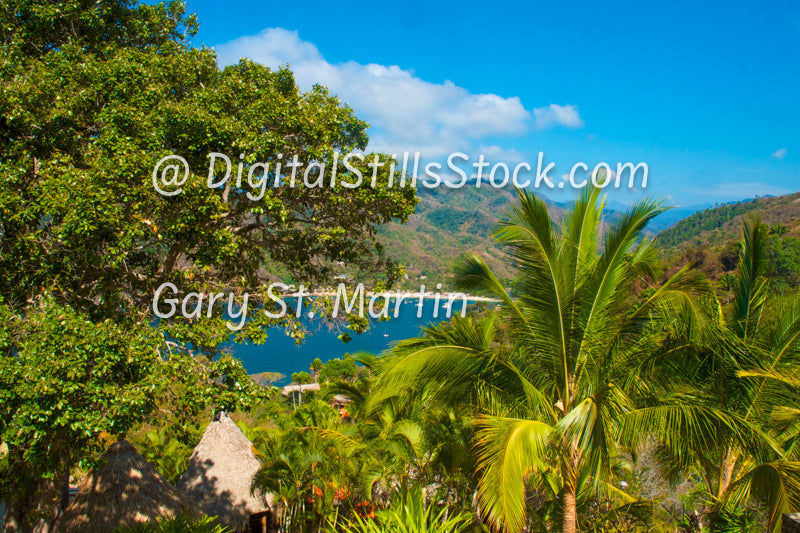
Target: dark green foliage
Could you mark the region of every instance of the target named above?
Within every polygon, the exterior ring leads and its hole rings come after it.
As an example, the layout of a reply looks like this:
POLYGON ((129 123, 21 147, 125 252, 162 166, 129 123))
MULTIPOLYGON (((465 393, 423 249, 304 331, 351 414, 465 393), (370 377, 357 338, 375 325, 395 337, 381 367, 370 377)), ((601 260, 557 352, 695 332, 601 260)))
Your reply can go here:
POLYGON ((656 242, 659 246, 667 248, 689 244, 695 244, 694 240, 703 232, 720 228, 726 223, 759 207, 758 200, 747 200, 739 202, 735 202, 720 205, 700 211, 683 219, 671 228, 659 233, 656 242))
MULTIPOLYGON (((259 267, 272 265, 304 283, 328 280, 339 260, 366 276, 390 283, 398 276, 397 266, 374 240, 376 226, 391 220, 405 221, 417 203, 413 188, 386 187, 388 171, 379 173, 377 187, 284 186, 268 188, 261 199, 253 199, 251 187, 208 188, 206 184, 211 151, 229 154, 237 165, 239 153, 245 154, 245 163, 285 161, 295 156, 305 165, 318 160, 331 168, 333 153, 367 148, 367 125, 322 86, 302 94, 288 69, 274 71, 247 60, 220 71, 213 50, 190 48, 183 36, 196 26, 193 18, 184 16, 182 4, 141 6, 125 1, 47 3, 30 0, 7 3, 0 12, 2 43, 0 98, 0 183, 0 272, 0 296, 16 308, 45 288, 66 304, 96 320, 149 319, 155 289, 168 280, 184 292, 247 291, 257 300, 269 273, 259 267), (185 157, 192 171, 181 195, 161 197, 151 182, 156 161, 171 153, 185 157)), ((230 335, 223 320, 203 317, 188 327, 185 320, 161 321, 173 338, 210 352, 230 335)), ((262 316, 238 336, 263 341, 263 327, 276 323, 262 316)), ((337 177, 354 182, 340 167, 337 177)))
POLYGON ((781 237, 776 233, 768 237, 767 268, 767 275, 770 279, 774 290, 783 292, 796 287, 800 282, 800 239, 786 236, 781 237))
POLYGON ((464 512, 454 512, 448 513, 446 507, 439 507, 433 502, 426 502, 425 494, 419 486, 402 489, 395 495, 389 508, 377 511, 374 517, 363 517, 357 514, 351 520, 346 520, 340 529, 348 533, 448 533, 465 530, 472 520, 471 514, 464 512))
MULTIPOLYGON (((181 292, 249 292, 257 302, 271 267, 306 283, 327 280, 336 262, 343 261, 365 276, 391 284, 399 270, 375 239, 376 227, 391 220, 405 221, 417 202, 413 188, 387 188, 388 168, 379 173, 376 187, 270 187, 260 199, 248 188, 210 189, 206 184, 210 151, 229 154, 237 164, 241 152, 247 164, 285 159, 331 164, 333 153, 367 148, 367 124, 321 86, 302 94, 288 69, 273 71, 250 60, 219 70, 213 50, 189 46, 198 24, 181 2, 149 5, 126 0, 7 1, 0 8, 0 353, 0 439, 10 449, 0 464, 0 498, 15 504, 8 518, 25 531, 41 512, 53 514, 52 487, 60 488, 76 464, 90 460, 112 439, 133 429, 156 410, 176 429, 156 439, 166 447, 186 444, 197 418, 211 410, 245 410, 268 393, 248 378, 240 363, 216 349, 231 338, 219 301, 212 316, 166 319, 152 327, 155 288, 172 281, 181 292), (166 198, 156 191, 151 180, 155 163, 171 153, 185 157, 192 171, 181 195, 166 198)), ((259 314, 233 340, 264 342, 268 326, 288 323, 259 314)), ((354 180, 339 168, 338 179, 354 180)), ((174 477, 178 464, 163 469, 174 477)))
POLYGON ((336 358, 328 360, 323 366, 319 373, 320 380, 325 381, 350 380, 354 379, 357 375, 358 369, 355 362, 350 354, 346 354, 341 358, 336 358))
POLYGON ((91 453, 102 451, 103 443, 97 439, 100 433, 123 434, 155 408, 161 374, 158 356, 159 334, 150 328, 142 327, 132 332, 109 322, 95 324, 68 308, 44 300, 39 308, 31 307, 24 317, 14 314, 5 306, 0 306, 1 329, 0 346, 0 439, 9 446, 9 467, 0 478, 0 494, 12 493, 19 485, 19 480, 27 476, 51 478, 64 472, 91 453))
POLYGON ((175 479, 181 470, 181 454, 186 455, 189 450, 185 445, 190 423, 209 407, 231 411, 248 408, 266 397, 267 391, 251 381, 239 363, 227 356, 211 362, 182 352, 169 354, 162 333, 148 325, 122 326, 110 320, 96 323, 81 314, 46 297, 20 315, 0 304, 0 440, 8 446, 8 452, 0 466, 0 498, 18 502, 19 519, 28 520, 49 486, 61 487, 74 466, 91 467, 93 459, 118 436, 123 436, 159 409, 168 414, 176 429, 173 435, 155 435, 156 443, 165 446, 150 457, 168 477, 175 479))
POLYGON ((306 384, 311 382, 311 377, 309 373, 305 371, 299 371, 301 372, 292 373, 291 378, 292 383, 299 384, 306 384))
POLYGON ((432 224, 449 232, 459 232, 464 224, 473 219, 473 214, 465 210, 442 207, 431 211, 427 214, 427 218, 432 224))
POLYGON ((199 431, 190 432, 191 437, 188 444, 171 435, 169 429, 164 427, 145 431, 137 438, 130 439, 146 460, 163 476, 173 484, 177 484, 181 476, 186 470, 189 458, 195 445, 199 442, 202 435, 199 431))
POLYGON ((162 519, 155 523, 143 524, 136 526, 117 529, 114 533, 230 533, 229 529, 217 524, 213 517, 205 517, 198 519, 194 519, 189 516, 183 514, 171 519, 162 519))
POLYGON ((766 530, 766 525, 756 509, 744 508, 731 508, 733 509, 716 511, 710 514, 709 519, 709 530, 713 533, 760 533, 766 530))

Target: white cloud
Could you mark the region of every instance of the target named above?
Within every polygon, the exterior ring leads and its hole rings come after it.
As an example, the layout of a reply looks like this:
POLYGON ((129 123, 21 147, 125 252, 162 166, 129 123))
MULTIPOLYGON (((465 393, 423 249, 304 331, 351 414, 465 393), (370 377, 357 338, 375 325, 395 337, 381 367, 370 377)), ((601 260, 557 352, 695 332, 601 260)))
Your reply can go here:
POLYGON ((485 160, 491 162, 492 164, 500 162, 506 163, 508 165, 514 165, 523 162, 530 162, 530 158, 526 154, 514 149, 507 149, 494 145, 490 146, 480 146, 475 151, 476 155, 472 157, 474 159, 480 154, 485 155, 485 160))
POLYGON ((775 151, 775 152, 771 154, 772 157, 778 159, 783 159, 787 154, 787 150, 786 148, 782 148, 775 151))
MULTIPOLYGON (((371 123, 370 149, 400 154, 405 151, 420 151, 427 157, 436 157, 458 151, 471 152, 480 140, 488 136, 524 134, 531 122, 531 112, 526 110, 518 97, 504 97, 494 94, 475 94, 449 81, 434 83, 423 80, 396 65, 362 64, 352 61, 334 64, 328 63, 312 43, 301 40, 297 32, 271 27, 254 36, 245 36, 215 47, 220 65, 234 64, 241 57, 246 57, 273 68, 289 64, 301 89, 308 91, 316 82, 326 86, 354 109, 358 116, 371 123)), ((534 110, 536 127, 547 125, 561 125, 577 127, 583 124, 575 106, 552 106, 534 110)))
POLYGON ((563 106, 556 104, 550 104, 550 106, 533 109, 537 129, 542 129, 558 125, 564 126, 570 128, 579 128, 584 126, 584 122, 580 117, 577 107, 573 105, 567 105, 563 106))

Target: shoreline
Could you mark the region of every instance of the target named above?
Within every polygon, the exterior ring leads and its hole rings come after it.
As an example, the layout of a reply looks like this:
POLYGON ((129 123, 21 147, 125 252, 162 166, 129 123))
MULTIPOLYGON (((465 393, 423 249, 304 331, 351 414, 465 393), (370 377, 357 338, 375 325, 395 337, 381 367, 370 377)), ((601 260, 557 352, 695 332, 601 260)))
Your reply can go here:
MULTIPOLYGON (((468 302, 495 303, 501 303, 500 299, 455 292, 403 291, 383 291, 379 292, 371 291, 364 291, 365 298, 379 298, 386 295, 390 300, 399 298, 403 300, 420 299, 434 299, 438 295, 440 301, 448 301, 452 298, 454 301, 462 299, 468 302)), ((340 292, 331 290, 317 290, 308 292, 304 291, 300 292, 287 293, 284 295, 292 298, 303 297, 337 297, 340 292)))

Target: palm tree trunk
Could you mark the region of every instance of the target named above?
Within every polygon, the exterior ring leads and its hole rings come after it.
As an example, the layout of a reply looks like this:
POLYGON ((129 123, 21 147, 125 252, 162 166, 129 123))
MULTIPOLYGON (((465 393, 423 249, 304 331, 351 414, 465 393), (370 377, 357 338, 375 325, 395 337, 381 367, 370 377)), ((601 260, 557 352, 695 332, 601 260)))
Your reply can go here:
POLYGON ((25 492, 16 498, 6 502, 6 512, 5 519, 2 529, 2 533, 49 533, 55 530, 55 525, 62 512, 58 505, 54 503, 58 500, 59 492, 53 482, 44 480, 29 486, 25 492), (35 522, 31 521, 31 516, 40 516, 35 522))
POLYGON ((23 532, 22 505, 14 499, 6 502, 5 522, 4 523, 3 533, 19 533, 23 532))
POLYGON ((563 494, 564 501, 563 506, 562 533, 576 533, 577 529, 577 519, 576 496, 576 492, 574 488, 567 485, 564 489, 563 494))
POLYGON ((562 533, 576 533, 577 529, 577 509, 576 498, 580 457, 580 452, 577 443, 573 441, 566 448, 568 460, 562 464, 563 494, 563 504, 562 533))
POLYGON ((736 462, 736 457, 733 451, 729 448, 720 467, 720 480, 718 493, 718 497, 722 498, 725 494, 732 480, 733 472, 736 462))

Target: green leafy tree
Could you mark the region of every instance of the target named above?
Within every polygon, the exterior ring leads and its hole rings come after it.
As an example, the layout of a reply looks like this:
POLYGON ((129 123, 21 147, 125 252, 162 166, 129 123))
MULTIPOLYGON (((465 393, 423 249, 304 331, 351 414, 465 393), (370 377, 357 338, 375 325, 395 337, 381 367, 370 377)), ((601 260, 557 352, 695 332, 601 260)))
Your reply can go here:
POLYGON ((333 440, 325 437, 324 431, 339 425, 338 413, 324 402, 317 400, 301 406, 287 419, 280 421, 283 427, 266 435, 260 450, 263 466, 253 478, 253 487, 265 490, 273 494, 276 502, 278 524, 283 528, 293 531, 314 531, 322 521, 333 509, 336 489, 341 485, 340 470, 347 467, 349 463, 346 451, 333 440))
MULTIPOLYGON (((378 169, 374 188, 366 161, 351 160, 366 176, 359 188, 344 187, 342 180, 355 184, 356 177, 339 162, 336 185, 330 186, 334 157, 367 147, 367 125, 322 86, 302 94, 288 69, 275 71, 246 60, 220 71, 213 51, 188 46, 197 24, 179 2, 149 6, 121 0, 92 3, 74 0, 56 6, 42 1, 14 0, 0 10, 3 46, 0 93, 0 130, 2 239, 0 243, 0 292, 10 306, 22 305, 44 287, 64 303, 95 318, 150 319, 155 288, 172 281, 183 292, 247 292, 260 301, 271 266, 307 284, 330 279, 333 264, 340 261, 363 273, 394 280, 395 267, 374 240, 376 226, 393 219, 405 220, 416 205, 415 189, 388 185, 388 164, 378 169), (157 161, 171 153, 186 158, 191 172, 181 194, 167 198, 156 191, 151 180, 157 161), (209 188, 206 183, 212 151, 233 157, 232 176, 225 187, 209 188), (274 186, 274 165, 296 158, 303 164, 295 187, 287 177, 274 186), (250 166, 259 161, 271 165, 263 195, 247 181, 250 166), (240 153, 245 155, 242 186, 235 184, 240 153), (310 163, 325 165, 324 173, 310 163)), ((229 336, 218 301, 214 316, 162 321, 173 339, 211 348, 229 336)), ((260 313, 239 336, 263 341, 264 326, 278 322, 260 313)))
POLYGON ((302 372, 293 373, 291 376, 292 383, 299 384, 307 384, 311 382, 311 378, 309 373, 304 371, 300 371, 302 372))
POLYGON ((293 403, 302 404, 303 391, 302 389, 302 385, 311 383, 311 377, 309 373, 304 371, 299 372, 291 374, 291 380, 293 385, 298 385, 301 387, 297 390, 293 390, 292 393, 293 403))
POLYGON ((319 376, 322 381, 352 380, 358 376, 358 368, 354 359, 350 354, 346 354, 341 358, 336 358, 328 360, 323 366, 320 371, 319 376))
POLYGON ((479 257, 471 256, 459 265, 456 277, 460 289, 489 293, 503 302, 499 320, 492 315, 477 321, 467 317, 427 328, 421 337, 399 343, 394 364, 381 375, 373 402, 427 386, 443 400, 479 408, 477 435, 482 514, 499 529, 521 531, 526 522, 526 482, 536 487, 556 477, 561 507, 561 532, 574 533, 578 524, 576 495, 586 481, 598 487, 609 477, 616 445, 614 437, 635 404, 631 387, 640 385, 634 372, 637 362, 659 346, 663 326, 676 316, 697 326, 703 319, 702 309, 692 303, 712 290, 706 279, 684 268, 640 300, 634 299, 641 282, 654 278, 655 252, 643 231, 649 221, 665 209, 659 204, 645 199, 618 218, 606 232, 601 231, 603 209, 598 190, 587 190, 561 222, 552 221, 546 203, 528 191, 520 192, 518 203, 502 221, 496 237, 504 243, 519 272, 513 282, 513 298, 479 257), (508 325, 504 333, 509 342, 499 342, 498 321, 508 325))
MULTIPOLYGON (((379 168, 372 188, 367 159, 351 161, 367 178, 362 186, 348 189, 341 182, 355 183, 355 175, 339 164, 336 185, 330 185, 332 162, 342 154, 367 147, 367 125, 322 86, 302 94, 288 69, 272 70, 247 60, 221 70, 212 50, 189 46, 198 24, 180 1, 150 5, 127 0, 45 2, 41 0, 9 0, 0 9, 0 299, 4 316, 0 429, 9 448, 0 497, 13 499, 14 519, 20 528, 29 528, 45 495, 45 483, 61 485, 70 467, 98 451, 101 434, 120 435, 147 417, 157 405, 177 421, 189 420, 208 407, 230 410, 245 408, 261 395, 235 359, 217 354, 217 346, 232 339, 220 300, 210 314, 162 319, 152 328, 154 291, 165 282, 174 283, 183 294, 220 292, 252 295, 250 310, 264 300, 264 283, 271 269, 309 284, 327 279, 337 261, 390 283, 398 271, 374 239, 376 226, 393 219, 405 221, 417 201, 413 188, 387 187, 388 165, 379 168), (152 178, 157 161, 172 153, 185 157, 191 172, 181 194, 167 197, 156 192, 152 178), (308 183, 316 183, 325 164, 324 186, 290 186, 288 179, 274 181, 275 164, 296 158, 309 169, 308 183), (231 155, 234 169, 226 186, 214 189, 206 185, 211 151, 231 155), (246 177, 255 162, 270 163, 263 192, 246 177), (244 154, 245 181, 235 184, 239 154, 244 154)), ((273 320, 258 312, 233 339, 264 342, 268 325, 284 325, 300 340, 304 332, 288 316, 273 320)))
POLYGON ((228 410, 247 407, 260 396, 262 390, 249 380, 240 365, 228 357, 208 364, 183 354, 165 356, 163 334, 150 326, 124 327, 109 320, 96 323, 70 308, 43 297, 37 305, 29 307, 23 315, 15 314, 6 306, 0 306, 0 406, 0 438, 8 447, 8 453, 1 467, 0 495, 9 501, 7 525, 26 532, 38 518, 52 519, 52 505, 61 501, 72 468, 79 465, 91 466, 90 459, 118 436, 123 436, 159 407, 171 407, 184 420, 193 418, 209 405, 228 410))
POLYGON ((170 435, 169 428, 162 427, 145 431, 137 438, 129 438, 130 441, 151 465, 162 475, 175 485, 186 470, 189 458, 194 447, 199 441, 202 435, 197 432, 189 445, 182 442, 174 436, 170 435))
POLYGON ((263 458, 264 467, 255 480, 255 486, 280 496, 280 522, 293 530, 316 529, 327 519, 346 525, 345 517, 396 502, 405 490, 443 485, 435 494, 428 494, 444 509, 442 515, 445 519, 461 510, 469 512, 475 485, 468 482, 475 467, 469 437, 471 426, 452 409, 429 404, 424 398, 408 403, 397 401, 385 402, 379 412, 366 413, 359 404, 365 402, 367 392, 357 384, 341 382, 332 386, 331 391, 346 392, 353 398, 353 420, 343 420, 335 409, 324 401, 316 400, 300 406, 288 417, 276 417, 272 423, 281 429, 248 432, 263 458), (392 487, 406 487, 398 493, 392 487))
POLYGON ((310 365, 310 371, 315 380, 318 379, 320 371, 323 367, 323 364, 320 358, 315 358, 310 365))
POLYGON ((766 269, 764 274, 769 277, 771 292, 783 293, 787 294, 800 283, 800 239, 787 236, 779 237, 775 234, 766 239, 766 269))

